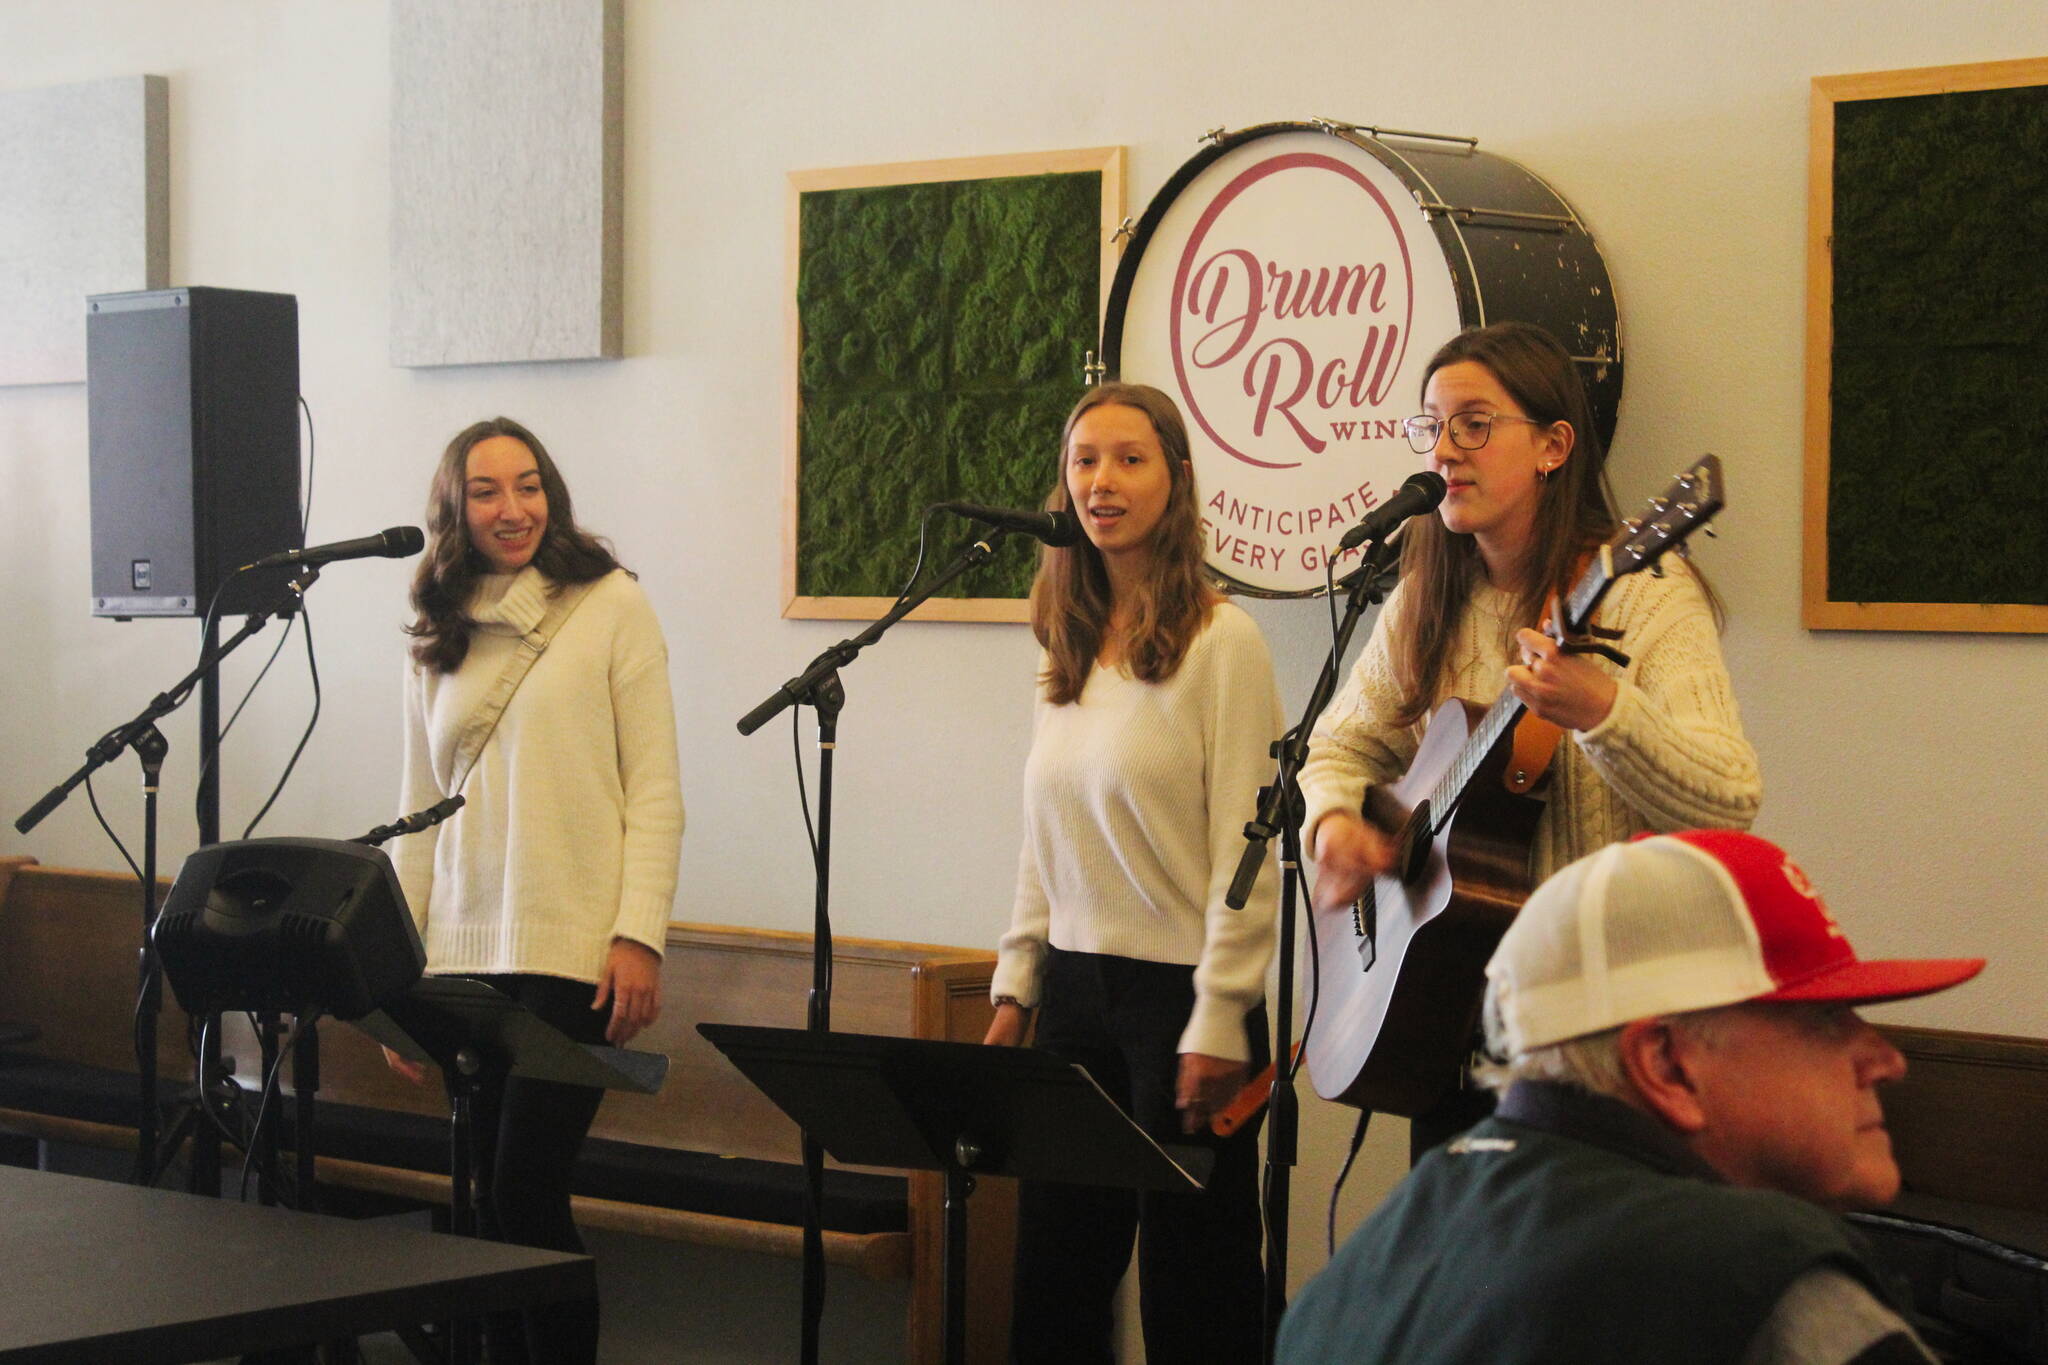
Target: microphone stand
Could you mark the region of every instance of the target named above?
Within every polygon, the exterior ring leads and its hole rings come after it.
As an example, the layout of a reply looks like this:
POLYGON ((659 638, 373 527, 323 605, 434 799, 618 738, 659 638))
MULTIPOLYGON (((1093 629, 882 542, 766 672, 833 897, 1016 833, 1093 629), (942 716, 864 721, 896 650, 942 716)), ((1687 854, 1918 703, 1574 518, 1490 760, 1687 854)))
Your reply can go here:
MULTIPOLYGON (((819 762, 812 987, 807 998, 807 1030, 816 1033, 830 1032, 832 944, 829 905, 833 769, 837 722, 846 697, 838 672, 911 611, 966 572, 990 560, 1006 531, 997 526, 980 535, 918 594, 899 599, 890 611, 856 636, 827 648, 800 674, 780 687, 736 723, 740 735, 750 735, 789 706, 810 705, 817 713, 819 762)), ((823 1148, 807 1129, 802 1133, 802 1159, 805 1181, 800 1361, 807 1365, 818 1362, 825 1291, 825 1274, 821 1226, 823 1203, 823 1148)))
MULTIPOLYGON (((318 565, 305 565, 268 606, 248 616, 239 632, 217 646, 209 634, 198 665, 168 691, 158 693, 138 715, 107 733, 87 751, 85 764, 48 792, 14 822, 18 832, 26 834, 62 803, 74 788, 131 748, 142 765, 145 825, 141 907, 142 945, 138 958, 139 996, 136 1036, 140 1099, 136 1184, 154 1185, 164 1154, 158 1149, 157 1018, 162 1006, 162 976, 150 935, 157 913, 158 779, 169 746, 155 723, 182 705, 195 687, 214 678, 220 661, 276 616, 289 613, 320 574, 318 565)), ((207 1123, 194 1143, 203 1145, 214 1124, 212 1083, 218 1068, 218 1028, 201 1028, 208 1039, 199 1070, 199 1105, 207 1107, 207 1123)), ((210 1149, 215 1187, 204 1192, 218 1194, 218 1138, 196 1149, 190 1186, 197 1192, 202 1185, 202 1154, 210 1149)), ((202 841, 217 840, 217 830, 201 830, 202 841)))
POLYGON ((1302 864, 1299 823, 1304 811, 1298 776, 1307 755, 1310 732, 1333 696, 1352 635, 1366 607, 1381 603, 1392 586, 1392 553, 1384 540, 1375 541, 1351 581, 1344 614, 1301 721, 1271 746, 1279 765, 1272 783, 1261 789, 1259 811, 1243 828, 1247 843, 1225 901, 1234 911, 1243 909, 1263 866, 1269 842, 1277 835, 1282 839, 1281 864, 1283 875, 1279 928, 1273 1079, 1269 1095, 1270 1120, 1267 1132, 1263 1359, 1271 1365, 1286 1297, 1291 1169, 1297 1163, 1299 1116, 1294 1084, 1293 1033, 1296 905, 1301 892, 1302 864))

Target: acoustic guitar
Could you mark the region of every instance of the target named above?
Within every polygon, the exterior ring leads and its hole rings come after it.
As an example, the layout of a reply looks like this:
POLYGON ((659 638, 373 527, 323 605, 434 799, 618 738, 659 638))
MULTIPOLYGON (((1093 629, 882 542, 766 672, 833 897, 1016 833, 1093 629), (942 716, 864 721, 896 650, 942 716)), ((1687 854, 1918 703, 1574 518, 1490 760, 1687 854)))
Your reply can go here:
MULTIPOLYGON (((1539 725, 1506 687, 1489 709, 1452 699, 1435 713, 1407 773, 1397 783, 1368 790, 1364 815, 1394 839, 1395 863, 1352 906, 1314 911, 1317 996, 1314 1020, 1304 1044, 1313 1088, 1326 1099, 1408 1116, 1422 1113, 1459 1082, 1477 1022, 1486 962, 1530 890, 1529 853, 1544 800, 1550 744, 1531 741, 1539 725)), ((1680 475, 1611 541, 1597 550, 1563 602, 1551 604, 1549 632, 1572 652, 1598 652, 1627 665, 1592 619, 1602 599, 1618 579, 1653 567, 1723 507, 1720 461, 1708 454, 1680 475)))

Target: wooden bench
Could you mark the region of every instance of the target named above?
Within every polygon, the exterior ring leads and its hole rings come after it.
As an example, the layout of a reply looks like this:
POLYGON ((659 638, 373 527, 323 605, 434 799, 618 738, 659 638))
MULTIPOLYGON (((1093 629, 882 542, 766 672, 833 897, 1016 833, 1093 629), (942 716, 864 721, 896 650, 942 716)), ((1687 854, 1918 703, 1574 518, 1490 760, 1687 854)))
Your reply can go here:
MULTIPOLYGON (((671 1056, 668 1082, 659 1096, 608 1095, 592 1130, 593 1147, 618 1142, 656 1165, 703 1161, 703 1153, 742 1162, 795 1163, 800 1139, 792 1124, 695 1031, 700 1020, 801 1027, 811 968, 809 935, 677 922, 668 928, 663 1017, 633 1044, 671 1056)), ((0 860, 0 1018, 35 1023, 43 1037, 16 1052, 134 1075, 130 1026, 140 921, 139 894, 132 877, 46 867, 15 857, 0 860)), ((840 1030, 978 1042, 988 1024, 992 953, 841 937, 835 941, 833 1024, 840 1030)), ((941 1359, 942 1187, 937 1174, 911 1173, 901 1230, 825 1233, 827 1261, 876 1279, 908 1279, 907 1359, 941 1359)), ((329 1119, 345 1120, 350 1110, 445 1120, 445 1103, 437 1086, 414 1086, 385 1067, 377 1047, 358 1030, 330 1022, 321 1029, 321 1150, 328 1150, 329 1119)), ((800 1255, 801 1228, 789 1220, 720 1215, 686 1207, 577 1195, 575 1217, 585 1226, 791 1257, 800 1255)), ((1014 1185, 983 1179, 970 1206, 970 1357, 993 1363, 1005 1358, 1014 1221, 1014 1185)), ((317 1164, 322 1184, 433 1203, 447 1201, 446 1176, 405 1164, 322 1156, 317 1164)), ((133 1148, 135 1124, 0 1106, 0 1127, 52 1140, 133 1148)), ((166 1093, 192 1076, 182 1014, 171 1006, 163 1016, 158 1059, 166 1093)), ((255 1086, 260 1058, 255 1039, 240 1016, 230 1016, 223 1037, 244 1086, 255 1086)))
MULTIPOLYGON (((1887 1123, 1908 1196, 1969 1204, 2019 1215, 2048 1215, 2048 1164, 2042 1160, 2043 1140, 2048 1136, 2048 1040, 1900 1026, 1883 1026, 1881 1030, 1908 1059, 1907 1076, 1881 1091, 1887 1123)), ((2048 1217, 2034 1217, 2032 1223, 2048 1230, 2048 1217)))
POLYGON ((1932 1344, 1965 1359, 1985 1358, 1983 1342, 1994 1343, 1993 1359, 2048 1359, 2048 1274, 2039 1265, 2048 1259, 2048 1169, 2041 1160, 2042 1136, 2048 1129, 2048 1040, 1899 1026, 1880 1028, 1908 1059, 1907 1075, 1880 1093, 1904 1189, 1895 1204, 1877 1213, 1850 1215, 1874 1239, 1885 1261, 1905 1279, 1932 1344), (2018 1258, 1979 1239, 2020 1251, 2018 1258))

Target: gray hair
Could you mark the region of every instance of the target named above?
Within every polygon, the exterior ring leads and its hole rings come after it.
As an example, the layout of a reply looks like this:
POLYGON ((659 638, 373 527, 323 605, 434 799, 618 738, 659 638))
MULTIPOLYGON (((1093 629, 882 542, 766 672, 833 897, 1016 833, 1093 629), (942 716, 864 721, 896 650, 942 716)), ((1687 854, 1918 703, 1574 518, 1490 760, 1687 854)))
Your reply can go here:
MULTIPOLYGON (((1622 1027, 1612 1028, 1511 1054, 1493 982, 1489 982, 1482 1009, 1486 1056, 1472 1068, 1474 1081, 1486 1088, 1502 1094, 1518 1079, 1556 1082, 1626 1102, 1634 1102, 1635 1091, 1623 1067, 1619 1043, 1622 1027)), ((1664 1016, 1666 1022, 1710 1044, 1728 1013, 1750 1007, 1741 1003, 1664 1016)))

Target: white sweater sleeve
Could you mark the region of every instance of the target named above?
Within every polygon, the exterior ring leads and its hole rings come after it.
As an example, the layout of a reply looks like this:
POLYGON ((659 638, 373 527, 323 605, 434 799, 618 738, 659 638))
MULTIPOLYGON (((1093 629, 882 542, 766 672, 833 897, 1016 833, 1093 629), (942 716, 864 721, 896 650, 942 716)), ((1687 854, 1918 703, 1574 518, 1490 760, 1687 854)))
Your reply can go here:
MULTIPOLYGON (((1028 1008, 1039 1004, 1040 983, 1049 931, 1050 906, 1038 867, 1036 845, 1028 825, 1033 816, 1027 799, 1024 814, 1026 825, 1019 861, 1010 927, 999 940, 997 965, 991 983, 991 998, 1011 997, 1028 1008)), ((1047 705, 1041 692, 1033 707, 1033 734, 1035 739, 1047 705)), ((1041 654, 1040 669, 1042 675, 1046 662, 1041 654)))
POLYGON ((1599 616, 1622 628, 1632 663, 1619 680, 1615 701, 1605 721, 1573 738, 1599 775, 1658 832, 1700 827, 1746 828, 1754 819, 1762 799, 1762 780, 1756 753, 1744 735, 1710 608, 1689 570, 1674 565, 1663 581, 1637 574, 1609 599, 1616 610, 1599 616))
POLYGON ((1302 832, 1305 855, 1313 853, 1315 829, 1322 819, 1337 811, 1360 812, 1367 786, 1394 781, 1406 771, 1420 741, 1414 728, 1396 725, 1389 719, 1400 707, 1401 694, 1388 643, 1402 605, 1402 592, 1397 588, 1378 616, 1366 644, 1342 688, 1313 726, 1308 756, 1299 775, 1306 807, 1302 832))
MULTIPOLYGON (((445 797, 434 774, 425 717, 424 681, 418 665, 407 657, 403 685, 404 739, 399 814, 409 814, 437 803, 445 797)), ((424 939, 428 919, 435 859, 441 829, 439 825, 397 839, 392 858, 402 893, 424 939)))
POLYGON ((1250 1056, 1244 1018, 1262 997, 1273 946, 1279 887, 1278 850, 1271 848, 1244 909, 1232 910, 1225 899, 1246 846, 1243 827, 1257 813, 1259 788, 1274 775, 1270 745, 1285 728, 1270 656, 1254 621, 1235 608, 1220 608, 1208 632, 1212 646, 1205 729, 1210 866, 1203 949, 1194 971, 1195 1002, 1178 1050, 1242 1061, 1250 1056))
POLYGON ((675 720, 665 643, 654 610, 636 586, 630 603, 622 607, 612 649, 611 688, 620 782, 624 794, 621 887, 612 933, 663 953, 674 904, 684 813, 680 789, 675 720))

